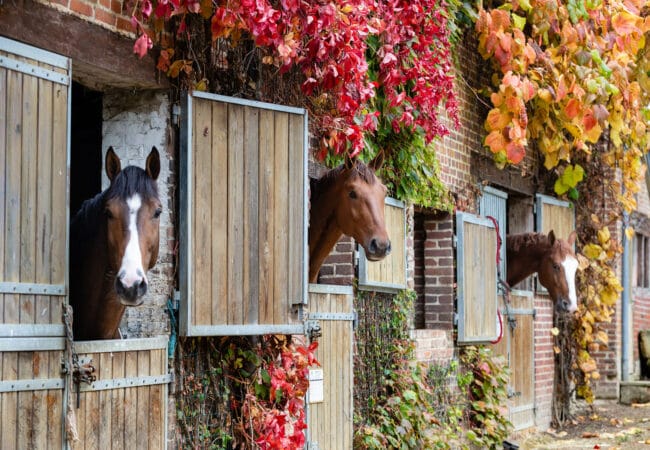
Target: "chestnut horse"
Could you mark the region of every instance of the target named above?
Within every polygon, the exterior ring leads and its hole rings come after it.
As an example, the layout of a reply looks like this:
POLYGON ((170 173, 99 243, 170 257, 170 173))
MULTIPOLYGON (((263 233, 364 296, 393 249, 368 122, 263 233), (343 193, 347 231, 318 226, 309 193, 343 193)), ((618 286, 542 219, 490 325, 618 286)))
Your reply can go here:
POLYGON ((331 170, 318 180, 312 180, 311 185, 309 240, 309 282, 316 282, 322 264, 343 233, 352 237, 364 248, 367 259, 373 261, 381 260, 391 252, 391 245, 386 228, 384 213, 384 203, 387 189, 375 174, 377 158, 367 165, 360 161, 347 159, 345 163, 331 170))
POLYGON ((577 299, 575 281, 575 275, 579 264, 573 249, 576 238, 576 231, 571 232, 567 240, 557 239, 551 230, 548 235, 537 233, 528 233, 506 236, 507 267, 507 284, 512 287, 533 273, 537 273, 539 281, 548 291, 558 310, 572 312, 577 311, 577 299))
POLYGON ((119 338, 118 328, 126 306, 137 306, 141 304, 148 285, 146 271, 152 268, 157 260, 159 245, 159 217, 162 211, 156 181, 160 171, 160 162, 158 150, 154 146, 147 158, 145 170, 131 165, 122 170, 120 161, 111 146, 107 152, 105 162, 106 173, 110 181, 109 188, 83 203, 79 211, 72 220, 70 230, 70 303, 74 311, 73 331, 75 339, 83 340, 119 338))

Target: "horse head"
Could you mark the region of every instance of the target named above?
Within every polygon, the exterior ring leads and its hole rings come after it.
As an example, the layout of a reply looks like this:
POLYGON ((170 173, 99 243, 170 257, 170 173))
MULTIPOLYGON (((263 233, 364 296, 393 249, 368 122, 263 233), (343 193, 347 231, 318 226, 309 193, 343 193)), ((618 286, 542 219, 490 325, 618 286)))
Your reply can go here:
POLYGON ((557 239, 553 231, 550 231, 547 237, 550 250, 545 253, 541 260, 538 272, 538 278, 541 284, 547 289, 557 308, 562 311, 573 312, 577 310, 577 300, 575 278, 576 271, 579 264, 576 256, 573 250, 576 238, 576 231, 571 232, 567 240, 557 239))
POLYGON ((352 237, 364 248, 368 260, 379 261, 390 253, 391 245, 386 227, 384 211, 387 188, 375 175, 375 171, 381 163, 377 157, 367 165, 355 159, 346 158, 345 163, 331 170, 312 185, 311 209, 309 235, 309 247, 310 255, 309 280, 315 283, 321 266, 342 233, 352 237))
POLYGON ((160 171, 160 158, 157 150, 154 146, 147 158, 145 169, 133 166, 122 169, 120 161, 111 146, 106 155, 106 173, 110 181, 110 185, 106 193, 104 208, 106 223, 109 272, 115 274, 115 291, 121 303, 126 306, 136 306, 142 303, 144 295, 147 291, 148 283, 146 272, 156 264, 159 248, 159 218, 162 211, 162 206, 158 194, 156 181, 160 171))
POLYGON ((385 200, 387 188, 375 175, 375 160, 371 161, 367 166, 360 161, 347 159, 340 176, 335 214, 337 224, 344 234, 351 236, 364 248, 367 259, 373 261, 381 260, 391 252, 391 244, 386 227, 385 218, 385 200))

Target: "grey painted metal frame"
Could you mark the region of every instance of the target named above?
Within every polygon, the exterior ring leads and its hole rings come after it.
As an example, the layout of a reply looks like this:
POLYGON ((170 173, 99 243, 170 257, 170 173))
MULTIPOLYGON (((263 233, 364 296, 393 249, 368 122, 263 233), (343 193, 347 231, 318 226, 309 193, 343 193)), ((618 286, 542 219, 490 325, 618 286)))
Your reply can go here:
POLYGON ((35 351, 65 350, 66 341, 64 337, 22 337, 18 338, 7 337, 3 338, 0 338, 0 352, 9 352, 16 351, 20 352, 35 351))
MULTIPOLYGON (((464 264, 464 241, 465 237, 464 224, 470 223, 494 229, 494 224, 487 218, 464 212, 458 212, 456 215, 456 229, 457 247, 456 251, 457 277, 457 292, 458 328, 458 335, 457 339, 458 343, 467 344, 490 342, 499 336, 484 336, 473 338, 469 338, 465 336, 465 330, 463 318, 467 312, 466 310, 464 286, 465 278, 462 268, 464 264)), ((495 289, 494 296, 496 302, 498 299, 497 286, 495 282, 495 289)), ((494 319, 498 326, 498 318, 496 313, 494 319)))
POLYGON ((52 324, 0 324, 0 338, 8 337, 12 337, 16 338, 21 337, 58 337, 65 336, 65 330, 64 325, 52 324))
POLYGON ((0 294, 6 293, 11 294, 43 295, 61 296, 66 294, 65 285, 40 284, 34 283, 8 282, 0 282, 0 294))
POLYGON ((150 350, 167 349, 169 340, 169 336, 156 336, 158 337, 147 338, 125 339, 100 340, 92 341, 75 341, 75 350, 77 354, 90 353, 108 353, 122 351, 137 351, 150 350))
POLYGON ((93 382, 89 385, 84 383, 79 385, 79 391, 82 392, 96 391, 146 386, 172 383, 172 375, 168 373, 163 375, 154 375, 124 378, 118 378, 106 380, 98 380, 93 382))
MULTIPOLYGON (((192 245, 192 231, 191 203, 194 197, 191 183, 180 183, 180 221, 179 284, 181 295, 181 301, 179 307, 179 331, 181 336, 222 336, 276 334, 301 334, 305 331, 303 324, 289 325, 261 325, 257 324, 241 325, 198 326, 190 323, 192 302, 190 293, 191 287, 192 260, 190 252, 192 245)), ((307 177, 309 140, 308 129, 308 113, 306 109, 226 96, 198 91, 193 91, 181 96, 181 114, 183 118, 180 131, 180 180, 191 180, 193 176, 192 169, 192 118, 194 97, 214 101, 300 115, 304 116, 303 123, 303 235, 303 285, 301 301, 292 303, 296 305, 306 305, 308 301, 308 268, 307 264, 308 246, 308 210, 309 206, 307 177)))
POLYGON ((16 380, 0 381, 0 392, 11 392, 30 391, 56 389, 64 389, 64 380, 61 378, 49 378, 47 379, 28 379, 16 380))
POLYGON ((499 267, 502 279, 505 279, 507 275, 506 246, 506 227, 508 218, 507 215, 507 204, 508 194, 504 192, 489 186, 482 186, 481 190, 482 194, 480 198, 479 207, 479 214, 486 217, 491 216, 495 218, 499 224, 499 235, 501 239, 501 246, 499 250, 500 254, 500 260, 499 267))
MULTIPOLYGON (((363 290, 390 293, 395 293, 407 288, 406 283, 402 284, 386 283, 368 279, 368 266, 369 262, 365 254, 363 247, 359 246, 359 272, 358 289, 363 290)), ((384 204, 403 209, 403 215, 404 249, 406 250, 407 244, 406 204, 394 198, 386 197, 384 204)), ((408 259, 407 250, 404 253, 404 270, 408 271, 408 259)), ((404 279, 407 280, 407 274, 405 273, 404 279)))
POLYGON ((308 285, 308 293, 334 294, 349 295, 353 295, 354 291, 352 286, 346 285, 340 285, 318 284, 313 283, 308 285))

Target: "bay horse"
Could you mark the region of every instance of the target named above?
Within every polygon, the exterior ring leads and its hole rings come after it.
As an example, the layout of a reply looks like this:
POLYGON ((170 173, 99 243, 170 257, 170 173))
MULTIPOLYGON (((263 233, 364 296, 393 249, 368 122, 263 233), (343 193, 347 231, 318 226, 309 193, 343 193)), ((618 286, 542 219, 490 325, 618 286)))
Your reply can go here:
POLYGON ((552 229, 547 235, 540 233, 526 233, 506 236, 507 270, 507 282, 510 287, 514 286, 533 273, 537 273, 539 281, 547 290, 559 311, 573 312, 577 310, 577 298, 575 280, 575 275, 579 264, 573 249, 576 239, 576 232, 572 231, 567 240, 557 239, 552 229))
POLYGON ((344 234, 352 237, 364 248, 367 259, 371 261, 381 260, 391 252, 391 245, 386 228, 384 212, 387 187, 375 176, 375 171, 381 163, 379 158, 375 158, 367 165, 358 160, 347 158, 345 163, 329 171, 318 180, 311 180, 310 219, 308 240, 309 244, 309 282, 316 282, 320 268, 339 238, 344 234))
POLYGON ((111 185, 93 198, 85 201, 71 222, 70 232, 70 302, 74 312, 73 331, 75 339, 82 340, 119 338, 118 328, 126 306, 136 306, 141 305, 148 286, 146 271, 152 268, 157 261, 159 246, 159 219, 162 209, 156 181, 160 171, 160 157, 157 149, 153 147, 146 160, 146 169, 130 166, 121 169, 121 161, 110 146, 105 157, 105 170, 111 185))

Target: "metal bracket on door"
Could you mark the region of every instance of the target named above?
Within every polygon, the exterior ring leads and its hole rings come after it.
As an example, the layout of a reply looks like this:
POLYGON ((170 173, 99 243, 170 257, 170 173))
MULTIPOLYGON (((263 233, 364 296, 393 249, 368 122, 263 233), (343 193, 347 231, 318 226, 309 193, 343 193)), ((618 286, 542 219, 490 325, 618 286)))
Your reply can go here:
POLYGON ((305 330, 305 335, 308 336, 310 341, 313 341, 322 335, 322 330, 319 321, 310 319, 304 322, 305 330))

